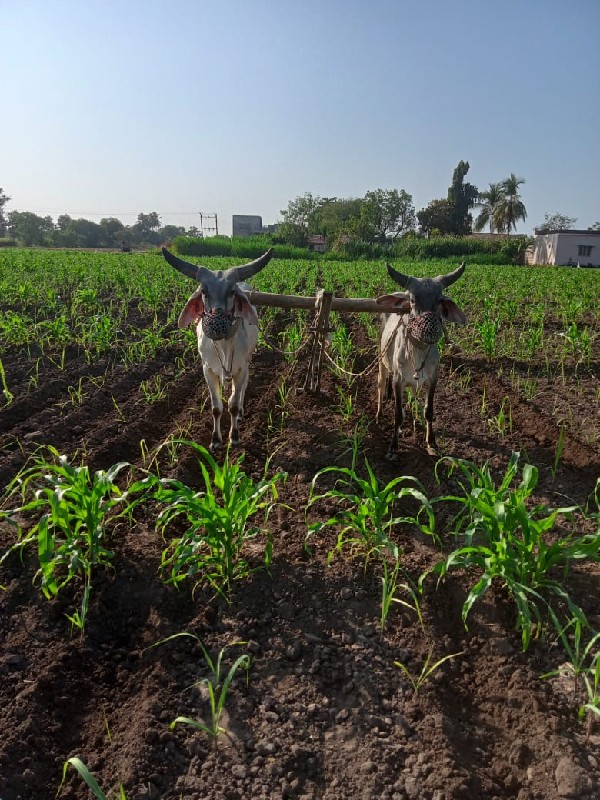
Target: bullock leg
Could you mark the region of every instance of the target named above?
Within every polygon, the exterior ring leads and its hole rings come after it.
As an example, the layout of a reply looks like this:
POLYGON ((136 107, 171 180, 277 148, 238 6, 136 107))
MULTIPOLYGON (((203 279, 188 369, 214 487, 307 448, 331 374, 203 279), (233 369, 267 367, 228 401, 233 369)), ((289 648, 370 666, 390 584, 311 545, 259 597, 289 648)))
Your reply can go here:
POLYGON ((376 423, 380 423, 382 412, 384 398, 388 400, 389 396, 388 391, 390 378, 389 373, 383 361, 380 361, 378 375, 378 400, 376 418, 376 423))
POLYGON ((437 446, 433 429, 433 418, 434 414, 433 410, 434 402, 434 398, 437 380, 437 378, 431 382, 427 388, 426 398, 424 412, 426 423, 426 441, 427 451, 429 455, 438 455, 439 453, 437 446))
POLYGON ((238 425, 243 415, 244 405, 244 398, 249 376, 249 371, 247 366, 243 366, 234 376, 232 382, 232 391, 228 402, 228 406, 231 417, 230 442, 233 445, 239 445, 239 432, 238 425))
POLYGON ((398 443, 403 421, 403 412, 402 405, 403 389, 400 376, 393 382, 394 416, 394 426, 393 435, 389 445, 388 451, 386 458, 392 461, 397 459, 398 453, 398 443))
POLYGON ((213 419, 213 430, 210 448, 212 450, 216 450, 222 445, 221 422, 221 418, 223 409, 223 405, 221 397, 221 389, 219 376, 207 365, 204 365, 203 370, 206 382, 209 389, 211 400, 213 419))

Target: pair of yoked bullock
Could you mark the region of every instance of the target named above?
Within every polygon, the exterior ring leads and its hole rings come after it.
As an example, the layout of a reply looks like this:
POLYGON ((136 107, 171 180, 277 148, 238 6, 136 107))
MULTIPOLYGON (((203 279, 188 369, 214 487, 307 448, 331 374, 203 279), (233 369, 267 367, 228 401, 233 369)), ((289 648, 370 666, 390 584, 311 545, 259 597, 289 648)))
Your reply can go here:
MULTIPOLYGON (((231 382, 231 392, 228 403, 231 419, 230 444, 239 444, 239 422, 243 415, 245 393, 248 382, 250 357, 256 346, 258 331, 258 314, 248 297, 251 287, 245 282, 261 270, 273 256, 272 248, 255 260, 241 266, 223 270, 210 270, 183 260, 163 248, 163 256, 173 267, 200 285, 188 301, 178 320, 179 327, 197 324, 198 347, 211 400, 214 423, 211 444, 213 450, 222 445, 221 422, 223 408, 221 385, 231 382)), ((433 402, 438 376, 439 354, 437 343, 442 334, 445 322, 465 323, 465 316, 453 301, 442 292, 461 276, 465 268, 464 262, 451 273, 431 278, 417 278, 402 274, 387 263, 388 274, 406 291, 382 296, 376 300, 387 311, 381 315, 382 327, 379 366, 377 422, 380 418, 384 397, 393 397, 395 409, 394 427, 387 458, 395 459, 398 452, 398 440, 403 419, 402 398, 405 388, 421 389, 425 396, 426 445, 429 454, 436 454, 437 450, 433 428, 433 402)))

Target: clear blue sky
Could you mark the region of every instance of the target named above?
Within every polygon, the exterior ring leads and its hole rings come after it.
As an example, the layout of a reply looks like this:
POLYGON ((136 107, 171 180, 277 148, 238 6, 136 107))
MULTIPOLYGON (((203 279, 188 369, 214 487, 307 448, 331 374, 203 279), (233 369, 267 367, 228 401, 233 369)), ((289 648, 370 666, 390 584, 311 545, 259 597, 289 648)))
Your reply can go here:
POLYGON ((376 187, 406 189, 419 211, 432 199, 445 196, 456 164, 463 158, 471 164, 467 180, 483 189, 513 172, 527 180, 521 192, 529 217, 519 231, 528 232, 554 210, 578 218, 577 228, 600 221, 600 0, 504 0, 500 3, 465 0, 196 0, 71 0, 0 0, 0 72, 2 76, 0 140, 0 186, 12 199, 6 209, 95 219, 112 214, 132 224, 138 212, 158 211, 164 224, 198 225, 197 211, 218 212, 221 231, 231 233, 231 214, 260 214, 265 224, 276 221, 289 200, 308 191, 321 196, 357 197, 376 187))

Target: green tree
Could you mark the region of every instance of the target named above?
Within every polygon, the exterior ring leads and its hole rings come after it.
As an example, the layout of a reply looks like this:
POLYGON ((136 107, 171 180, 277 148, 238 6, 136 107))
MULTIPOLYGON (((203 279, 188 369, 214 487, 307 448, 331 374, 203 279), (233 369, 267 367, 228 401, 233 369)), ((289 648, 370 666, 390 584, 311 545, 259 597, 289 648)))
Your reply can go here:
POLYGON ((5 236, 7 231, 8 221, 5 215, 4 210, 5 205, 9 202, 11 198, 5 194, 3 189, 0 187, 0 236, 5 236))
POLYGON ((292 244, 296 246, 306 246, 308 242, 309 230, 309 223, 312 215, 320 208, 322 201, 320 197, 313 197, 312 193, 308 192, 288 202, 288 207, 280 212, 283 218, 283 222, 279 226, 276 237, 276 241, 292 244))
POLYGON ((323 201, 319 196, 313 197, 312 193, 306 192, 305 194, 297 197, 293 200, 289 201, 288 207, 280 212, 283 218, 283 223, 290 223, 306 229, 308 232, 309 221, 314 212, 319 209, 323 201))
POLYGON ((48 244, 54 231, 54 224, 51 216, 41 217, 31 212, 25 212, 13 211, 8 214, 8 231, 21 245, 28 246, 36 245, 40 246, 48 244))
POLYGON ((166 225, 159 229, 159 233, 162 241, 166 241, 171 240, 178 236, 182 236, 185 235, 185 228, 182 226, 170 225, 166 225))
POLYGON ((593 225, 588 228, 588 230, 593 231, 600 231, 600 221, 593 224, 593 225))
POLYGON ((463 182, 470 167, 469 163, 461 160, 454 171, 451 185, 448 190, 447 198, 452 210, 451 214, 452 234, 460 236, 471 233, 473 220, 470 210, 475 204, 479 196, 479 191, 473 184, 463 182))
POLYGON ((160 223, 160 218, 157 212, 144 213, 142 212, 138 214, 137 221, 131 228, 126 231, 133 240, 139 243, 158 244, 161 238, 159 233, 160 223))
POLYGON ((109 217, 107 218, 102 218, 99 223, 104 233, 104 240, 107 246, 114 246, 127 237, 125 227, 120 219, 113 217, 109 217))
POLYGON ((544 218, 544 222, 536 228, 539 232, 543 232, 559 230, 567 230, 572 228, 577 221, 577 218, 573 218, 559 213, 550 214, 546 213, 544 218))
POLYGON ((431 201, 426 208, 421 210, 416 214, 419 224, 420 232, 426 235, 430 235, 434 231, 438 231, 442 234, 449 235, 453 233, 452 205, 445 199, 437 199, 431 201))
POLYGON ((289 244, 298 247, 306 247, 308 243, 308 228, 295 223, 284 221, 278 225, 277 231, 273 239, 274 243, 289 244))
POLYGON ((322 234, 333 240, 342 235, 350 232, 360 218, 363 201, 358 198, 333 198, 322 198, 320 206, 310 215, 308 229, 309 235, 322 234))
POLYGON ((517 177, 513 172, 509 177, 500 183, 503 194, 503 198, 498 208, 498 229, 506 232, 507 238, 512 230, 516 229, 517 222, 526 220, 527 214, 526 209, 519 193, 519 188, 526 180, 517 177))
POLYGON ((489 224, 490 234, 495 230, 499 232, 499 222, 497 218, 499 208, 504 196, 500 183, 490 183, 487 191, 481 193, 477 205, 481 205, 481 209, 474 224, 474 230, 478 232, 482 231, 485 226, 489 224))
POLYGON ((362 237, 370 241, 377 241, 384 242, 388 239, 395 239, 409 231, 414 229, 416 225, 416 217, 412 196, 404 190, 388 190, 378 189, 366 193, 360 209, 360 220, 366 231, 370 231, 370 235, 362 237))

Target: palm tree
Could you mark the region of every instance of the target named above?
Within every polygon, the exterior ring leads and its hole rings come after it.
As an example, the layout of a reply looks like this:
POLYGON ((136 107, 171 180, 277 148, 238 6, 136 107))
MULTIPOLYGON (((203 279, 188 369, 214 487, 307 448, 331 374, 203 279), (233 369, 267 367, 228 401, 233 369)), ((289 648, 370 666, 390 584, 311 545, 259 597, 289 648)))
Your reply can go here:
POLYGON ((475 222, 474 227, 475 231, 480 232, 489 222, 490 233, 494 233, 494 227, 498 232, 500 228, 499 222, 496 218, 498 209, 504 197, 500 183, 490 183, 487 191, 481 193, 480 198, 482 208, 475 222))
POLYGON ((496 223, 498 230, 505 229, 508 238, 510 234, 511 229, 515 229, 518 221, 526 219, 527 213, 518 191, 520 185, 524 184, 525 180, 521 178, 517 178, 513 172, 510 177, 501 182, 500 186, 503 194, 503 197, 498 207, 496 223))

